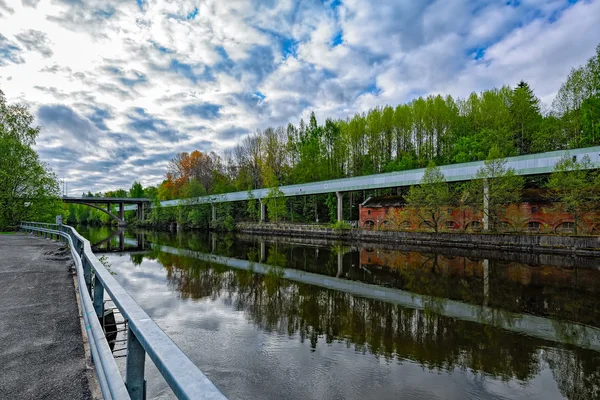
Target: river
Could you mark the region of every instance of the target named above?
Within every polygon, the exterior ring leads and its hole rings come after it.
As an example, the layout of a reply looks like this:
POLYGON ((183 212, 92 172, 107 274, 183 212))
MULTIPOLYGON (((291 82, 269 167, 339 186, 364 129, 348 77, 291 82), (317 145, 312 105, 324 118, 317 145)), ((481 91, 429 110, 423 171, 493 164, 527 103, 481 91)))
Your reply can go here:
MULTIPOLYGON (((91 241, 98 256, 104 258, 118 281, 174 341, 229 399, 564 399, 591 399, 600 397, 600 260, 579 258, 427 248, 393 248, 371 244, 342 243, 298 238, 211 234, 192 232, 121 231, 80 226, 76 229, 91 241)), ((171 398, 171 392, 156 370, 147 362, 148 398, 171 398)))

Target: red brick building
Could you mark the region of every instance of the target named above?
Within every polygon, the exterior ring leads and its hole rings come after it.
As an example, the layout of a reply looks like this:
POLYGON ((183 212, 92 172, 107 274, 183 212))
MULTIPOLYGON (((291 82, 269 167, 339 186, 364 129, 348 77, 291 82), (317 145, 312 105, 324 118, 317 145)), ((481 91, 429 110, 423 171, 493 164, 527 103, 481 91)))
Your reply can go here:
MULTIPOLYGON (((570 233, 574 231, 574 220, 572 215, 566 213, 543 198, 538 191, 528 191, 524 197, 524 201, 517 205, 507 206, 505 215, 501 220, 499 230, 506 231, 522 231, 552 233, 570 233)), ((359 227, 371 229, 410 230, 430 230, 431 228, 428 222, 422 220, 404 207, 405 203, 402 197, 397 196, 369 198, 359 206, 359 227)), ((441 230, 447 230, 481 231, 483 227, 483 213, 475 212, 469 207, 448 206, 441 221, 441 230)), ((600 210, 592 215, 588 214, 581 221, 582 233, 600 234, 600 210)))

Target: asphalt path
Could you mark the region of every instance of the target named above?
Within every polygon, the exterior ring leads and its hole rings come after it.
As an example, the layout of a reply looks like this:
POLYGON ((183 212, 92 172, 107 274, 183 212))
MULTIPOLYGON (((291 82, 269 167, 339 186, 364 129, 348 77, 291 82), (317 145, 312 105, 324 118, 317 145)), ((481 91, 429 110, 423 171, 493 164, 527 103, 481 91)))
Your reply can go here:
POLYGON ((22 234, 0 235, 0 399, 91 399, 86 362, 72 271, 72 261, 65 248, 64 244, 39 237, 22 234))

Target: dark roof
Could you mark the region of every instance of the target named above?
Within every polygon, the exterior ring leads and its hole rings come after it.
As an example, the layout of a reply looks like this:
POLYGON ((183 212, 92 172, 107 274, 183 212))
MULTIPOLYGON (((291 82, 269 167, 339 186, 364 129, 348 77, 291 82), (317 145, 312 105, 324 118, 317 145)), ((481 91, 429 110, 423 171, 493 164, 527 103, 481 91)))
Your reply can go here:
POLYGON ((399 207, 404 205, 406 200, 401 196, 388 196, 384 197, 373 197, 369 198, 364 202, 362 204, 363 207, 377 208, 378 207, 399 207))

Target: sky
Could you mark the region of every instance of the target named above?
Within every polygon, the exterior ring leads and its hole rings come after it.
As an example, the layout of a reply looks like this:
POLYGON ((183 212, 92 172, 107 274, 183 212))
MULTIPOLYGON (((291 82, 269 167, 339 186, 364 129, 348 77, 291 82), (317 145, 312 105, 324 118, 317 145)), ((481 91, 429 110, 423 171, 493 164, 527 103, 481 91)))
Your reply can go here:
POLYGON ((600 1, 520 0, 492 1, 468 0, 289 0, 165 1, 143 0, 0 0, 0 88, 11 102, 26 103, 42 129, 35 149, 59 177, 68 180, 70 195, 130 187, 134 179, 146 186, 161 183, 168 162, 177 152, 198 150, 221 152, 257 129, 297 122, 314 111, 320 123, 327 118, 342 118, 378 106, 400 104, 430 93, 465 97, 472 92, 527 81, 548 108, 569 71, 591 57, 600 39, 600 1))

